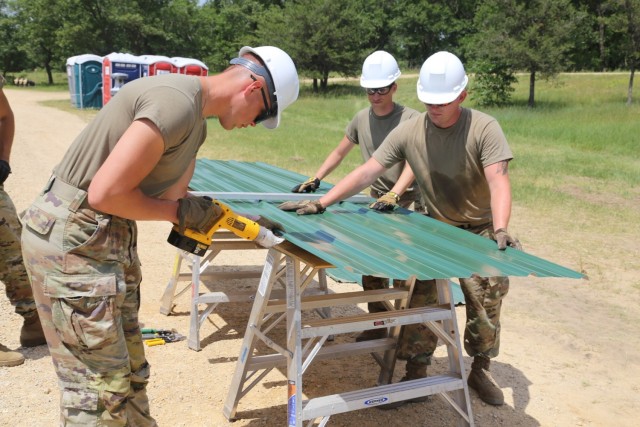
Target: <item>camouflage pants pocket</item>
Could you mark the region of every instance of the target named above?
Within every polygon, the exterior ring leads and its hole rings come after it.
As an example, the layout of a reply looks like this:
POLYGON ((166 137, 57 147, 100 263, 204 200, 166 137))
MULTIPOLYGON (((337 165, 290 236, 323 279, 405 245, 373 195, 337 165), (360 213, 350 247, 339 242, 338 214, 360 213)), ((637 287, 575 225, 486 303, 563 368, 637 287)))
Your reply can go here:
POLYGON ((98 239, 106 237, 106 234, 100 232, 101 225, 100 216, 93 211, 88 209, 81 209, 75 212, 70 212, 65 224, 63 243, 63 251, 81 251, 84 246, 100 246, 106 242, 94 242, 98 239))
MULTIPOLYGON (((116 303, 117 283, 115 274, 104 276, 59 275, 47 275, 44 285, 43 293, 51 299, 51 310, 52 322, 57 334, 62 342, 91 368, 101 370, 105 369, 104 359, 98 355, 101 350, 115 343, 120 339, 124 341, 122 335, 119 317, 119 310, 116 303), (84 354, 93 355, 85 359, 84 354)), ((115 358, 121 360, 121 356, 115 358)))
MULTIPOLYGON (((68 412, 79 414, 83 413, 80 411, 96 411, 98 408, 98 393, 85 390, 67 388, 63 388, 61 395, 61 403, 62 407, 72 409, 68 412)), ((74 416, 67 415, 66 419, 72 419, 73 421, 74 416)))
POLYGON ((33 231, 42 237, 48 236, 56 222, 56 216, 45 211, 36 206, 32 206, 26 210, 22 218, 24 223, 28 229, 33 231))

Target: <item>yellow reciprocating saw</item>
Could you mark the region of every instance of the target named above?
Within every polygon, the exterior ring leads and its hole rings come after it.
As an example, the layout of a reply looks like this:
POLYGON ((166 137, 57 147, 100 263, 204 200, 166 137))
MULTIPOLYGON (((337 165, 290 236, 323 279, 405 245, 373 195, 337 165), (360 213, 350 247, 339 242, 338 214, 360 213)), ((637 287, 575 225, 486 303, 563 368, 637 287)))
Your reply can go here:
POLYGON ((217 200, 211 200, 212 204, 215 204, 221 208, 222 214, 220 218, 206 234, 187 228, 184 234, 180 233, 177 225, 173 227, 167 241, 174 246, 180 249, 191 253, 198 256, 203 256, 212 244, 213 234, 222 228, 229 230, 239 237, 254 241, 264 247, 268 248, 276 245, 284 241, 284 239, 275 235, 272 231, 245 217, 236 214, 227 206, 217 200))

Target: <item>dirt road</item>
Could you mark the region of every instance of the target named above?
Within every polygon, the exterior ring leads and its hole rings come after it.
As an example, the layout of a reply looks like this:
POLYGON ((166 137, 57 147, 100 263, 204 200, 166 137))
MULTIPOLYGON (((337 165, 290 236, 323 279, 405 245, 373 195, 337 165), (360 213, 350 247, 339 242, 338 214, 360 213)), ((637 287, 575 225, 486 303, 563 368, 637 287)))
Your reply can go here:
MULTIPOLYGON (((505 299, 501 355, 492 364, 494 376, 505 392, 506 405, 496 408, 485 405, 471 392, 476 426, 635 426, 640 408, 640 361, 634 357, 640 350, 640 336, 634 328, 640 319, 640 249, 637 236, 604 236, 592 225, 568 224, 568 219, 550 218, 545 213, 521 209, 516 200, 511 227, 531 253, 589 274, 590 280, 514 278, 509 296, 505 299)), ((191 351, 184 342, 146 349, 153 370, 149 390, 152 410, 160 426, 284 426, 286 419, 286 372, 274 370, 240 402, 237 422, 231 424, 221 415, 249 312, 249 306, 230 304, 217 309, 203 326, 204 348, 199 352, 191 351)), ((26 90, 6 90, 16 116, 16 135, 11 163, 13 172, 6 186, 19 211, 26 208, 46 182, 51 170, 86 123, 75 115, 39 105, 43 99, 67 99, 69 95, 26 90)), ((57 426, 59 390, 47 348, 43 347, 19 350, 27 359, 23 366, 0 369, 0 426, 57 426)), ((171 273, 174 251, 165 241, 171 225, 162 223, 140 223, 140 253, 143 265, 141 320, 146 327, 175 328, 181 333, 188 334, 188 297, 181 296, 174 316, 166 317, 158 313, 160 296, 171 273)), ((373 409, 334 416, 328 426, 454 426, 454 416, 438 398, 427 402, 385 412, 373 409)), ((305 388, 310 395, 347 382, 372 387, 377 376, 375 363, 368 356, 355 360, 322 361, 309 372, 305 388)), ((4 296, 0 300, 0 342, 16 349, 21 321, 4 296)), ((264 251, 220 255, 221 265, 262 265, 264 251)), ((437 370, 445 364, 441 346, 432 369, 437 370)), ((343 291, 353 285, 330 283, 331 288, 343 291)), ((464 319, 464 308, 458 308, 459 323, 464 319)), ((401 363, 396 372, 396 380, 403 375, 401 363)), ((248 286, 243 281, 232 286, 248 286)))

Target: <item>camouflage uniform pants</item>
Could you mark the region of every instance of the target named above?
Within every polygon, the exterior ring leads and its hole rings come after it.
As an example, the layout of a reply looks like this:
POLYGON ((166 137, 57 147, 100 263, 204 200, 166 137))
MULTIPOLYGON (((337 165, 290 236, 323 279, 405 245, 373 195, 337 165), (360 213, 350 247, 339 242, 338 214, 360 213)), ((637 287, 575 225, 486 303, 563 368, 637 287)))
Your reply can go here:
POLYGON ((22 237, 23 255, 32 282, 38 310, 61 389, 61 426, 155 426, 156 422, 151 418, 146 389, 151 369, 145 358, 138 320, 141 274, 136 244, 137 233, 135 222, 95 212, 84 203, 87 193, 58 181, 49 183, 43 193, 26 212, 23 218, 25 227, 22 237))
MULTIPOLYGON (((468 356, 475 356, 481 354, 491 358, 495 357, 499 354, 500 340, 500 316, 503 299, 509 291, 509 278, 505 276, 490 277, 485 278, 474 275, 470 278, 459 278, 460 284, 465 298, 466 320, 464 335, 464 346, 468 356)), ((494 236, 492 225, 482 227, 472 228, 467 230, 474 233, 493 240, 494 236)))
POLYGON ((14 205, 8 194, 4 190, 4 186, 0 184, 0 279, 4 284, 7 297, 15 308, 15 312, 25 317, 30 317, 36 314, 36 307, 26 269, 23 263, 20 240, 22 228, 14 205))
MULTIPOLYGON (((403 326, 397 348, 397 358, 404 360, 413 359, 414 362, 426 364, 431 364, 430 359, 437 345, 438 337, 429 329, 423 323, 403 326)), ((434 281, 430 280, 417 280, 415 284, 411 300, 409 304, 409 308, 425 307, 426 306, 438 304, 437 288, 434 281)), ((371 276, 363 276, 363 287, 366 290, 381 289, 388 287, 388 279, 371 276)), ((386 311, 385 307, 381 302, 368 303, 368 308, 370 313, 386 311)), ((400 287, 405 286, 405 280, 393 280, 393 287, 400 287)))

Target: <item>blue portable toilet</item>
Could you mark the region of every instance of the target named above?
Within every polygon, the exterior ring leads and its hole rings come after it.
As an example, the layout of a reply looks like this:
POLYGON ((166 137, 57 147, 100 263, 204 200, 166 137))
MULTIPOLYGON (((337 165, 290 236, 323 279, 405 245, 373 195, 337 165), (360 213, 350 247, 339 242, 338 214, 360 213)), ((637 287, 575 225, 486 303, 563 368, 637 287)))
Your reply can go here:
POLYGON ((104 105, 115 95, 121 86, 131 81, 139 78, 143 76, 143 62, 140 57, 126 53, 112 53, 105 56, 102 60, 102 75, 103 83, 102 100, 104 105))
POLYGON ((68 82, 72 105, 77 108, 102 108, 102 57, 92 54, 85 54, 71 57, 67 59, 67 68, 68 82))

